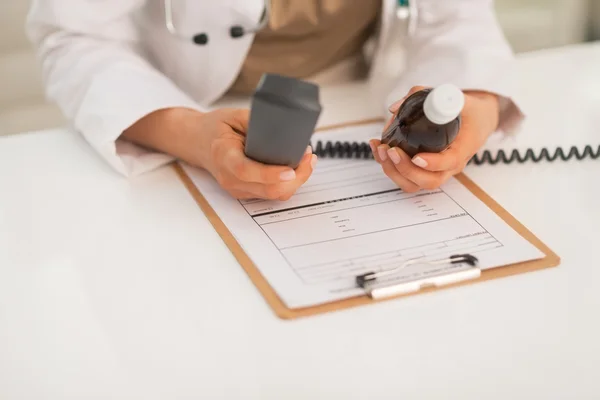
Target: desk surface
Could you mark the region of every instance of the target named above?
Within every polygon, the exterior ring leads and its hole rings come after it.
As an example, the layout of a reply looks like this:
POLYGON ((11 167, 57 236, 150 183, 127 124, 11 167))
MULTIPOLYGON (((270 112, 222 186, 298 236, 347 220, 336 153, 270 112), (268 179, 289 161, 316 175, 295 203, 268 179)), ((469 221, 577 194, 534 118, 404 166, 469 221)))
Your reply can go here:
MULTIPOLYGON (((557 268, 295 321, 278 320, 169 167, 129 181, 114 174, 76 133, 60 130, 0 138, 0 399, 265 399, 305 399, 309 398, 380 399, 418 398, 422 399, 599 398, 598 368, 600 361, 600 267, 596 258, 600 226, 600 163, 592 161, 531 165, 467 167, 467 174, 562 257, 562 264, 557 268)), ((597 128, 600 124, 600 46, 587 46, 521 56, 523 105, 529 108, 529 119, 520 135, 584 138, 598 143, 597 128)), ((340 110, 326 108, 322 124, 371 112, 355 102, 340 110)), ((359 86, 334 89, 324 95, 326 104, 361 91, 359 86)))

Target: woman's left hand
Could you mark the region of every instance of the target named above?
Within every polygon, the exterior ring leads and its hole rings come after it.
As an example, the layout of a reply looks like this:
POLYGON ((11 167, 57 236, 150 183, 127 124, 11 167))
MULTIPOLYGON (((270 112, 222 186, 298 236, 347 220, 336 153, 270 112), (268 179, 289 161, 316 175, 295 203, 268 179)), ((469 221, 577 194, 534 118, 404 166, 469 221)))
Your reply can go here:
MULTIPOLYGON (((439 153, 420 153, 411 158, 399 148, 391 148, 376 139, 369 141, 376 161, 382 165, 384 173, 406 192, 413 192, 423 189, 436 189, 450 178, 463 170, 468 162, 477 152, 496 129, 498 125, 499 107, 497 95, 485 92, 465 91, 465 104, 461 115, 462 121, 460 130, 452 144, 445 150, 439 153)), ((395 113, 405 98, 390 107, 390 112, 395 113)), ((424 87, 413 87, 407 96, 419 90, 424 87)))

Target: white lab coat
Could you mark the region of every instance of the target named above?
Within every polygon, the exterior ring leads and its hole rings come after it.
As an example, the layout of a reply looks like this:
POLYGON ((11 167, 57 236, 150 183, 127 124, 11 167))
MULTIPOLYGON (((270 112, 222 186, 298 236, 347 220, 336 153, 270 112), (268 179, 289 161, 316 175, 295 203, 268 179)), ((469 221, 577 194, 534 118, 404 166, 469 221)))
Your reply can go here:
MULTIPOLYGON (((187 107, 203 111, 222 96, 236 77, 253 39, 252 33, 233 40, 229 35, 229 27, 235 24, 252 27, 260 21, 264 0, 174 0, 174 16, 179 32, 190 37, 199 32, 208 32, 209 45, 199 46, 172 36, 165 27, 163 2, 159 0, 33 0, 27 22, 27 31, 41 59, 46 91, 49 98, 57 103, 74 127, 104 159, 118 171, 127 176, 137 175, 172 161, 169 156, 144 150, 118 139, 125 128, 152 111, 167 107, 187 107)), ((511 73, 513 55, 495 18, 492 0, 411 0, 411 32, 407 39, 406 53, 408 67, 381 98, 382 108, 403 97, 413 85, 431 86, 451 82, 464 89, 481 89, 501 95, 508 109, 516 110, 511 73)), ((396 15, 396 0, 383 0, 382 18, 372 57, 376 66, 396 15)), ((371 74, 370 79, 375 85, 380 74, 371 74)), ((515 115, 503 115, 500 120, 502 124, 515 115)))

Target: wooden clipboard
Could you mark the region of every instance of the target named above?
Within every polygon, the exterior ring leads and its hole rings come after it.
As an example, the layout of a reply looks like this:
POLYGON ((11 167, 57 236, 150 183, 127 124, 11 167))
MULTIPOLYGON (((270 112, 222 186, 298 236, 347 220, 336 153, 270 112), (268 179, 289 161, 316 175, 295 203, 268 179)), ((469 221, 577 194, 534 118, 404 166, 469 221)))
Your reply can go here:
MULTIPOLYGON (((561 258, 556 254, 531 232, 504 209, 464 174, 459 174, 454 177, 460 182, 519 234, 542 252, 545 256, 540 259, 483 270, 479 278, 440 287, 428 287, 413 293, 405 294, 378 300, 372 299, 366 295, 305 308, 291 309, 287 307, 240 246, 226 226, 180 165, 175 163, 174 168, 188 190, 220 236, 277 316, 283 319, 295 319, 364 305, 384 301, 388 301, 402 297, 427 293, 475 283, 558 266, 561 258)), ((380 118, 330 126, 317 129, 316 133, 337 128, 380 122, 380 118)))

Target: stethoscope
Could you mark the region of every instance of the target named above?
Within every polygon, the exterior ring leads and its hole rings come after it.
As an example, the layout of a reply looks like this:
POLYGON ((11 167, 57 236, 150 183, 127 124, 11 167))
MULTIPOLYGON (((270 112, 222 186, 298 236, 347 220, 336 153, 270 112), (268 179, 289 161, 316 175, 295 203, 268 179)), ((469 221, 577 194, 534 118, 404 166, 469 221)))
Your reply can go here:
MULTIPOLYGON (((208 34, 204 32, 197 33, 191 37, 184 36, 179 33, 175 25, 173 15, 173 0, 164 0, 165 24, 168 31, 175 36, 185 40, 190 40, 197 45, 206 45, 209 39, 208 34)), ((271 4, 270 0, 264 0, 264 12, 259 24, 252 28, 247 29, 239 25, 230 26, 229 33, 232 39, 239 38, 249 33, 256 33, 263 29, 268 23, 270 18, 271 4)), ((410 14, 409 0, 397 0, 396 16, 400 19, 407 20, 410 14)))

